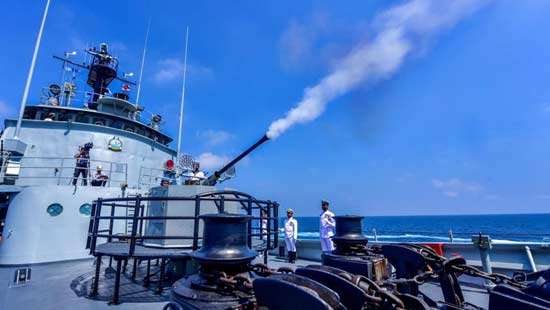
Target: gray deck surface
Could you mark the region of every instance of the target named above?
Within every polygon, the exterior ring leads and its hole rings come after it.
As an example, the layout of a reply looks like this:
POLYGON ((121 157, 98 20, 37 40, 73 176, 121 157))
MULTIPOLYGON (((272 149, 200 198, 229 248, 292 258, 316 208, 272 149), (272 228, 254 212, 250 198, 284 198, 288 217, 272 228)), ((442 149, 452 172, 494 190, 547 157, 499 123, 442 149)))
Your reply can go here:
MULTIPOLYGON (((154 294, 155 285, 152 283, 149 289, 144 288, 141 284, 133 283, 130 279, 131 266, 129 265, 125 276, 121 276, 121 286, 120 299, 125 303, 115 306, 110 306, 107 301, 112 293, 112 285, 114 281, 114 274, 110 274, 108 281, 104 280, 105 275, 103 267, 101 272, 102 278, 100 282, 98 300, 89 299, 85 297, 89 291, 94 271, 93 260, 65 262, 32 266, 32 277, 30 283, 17 287, 9 287, 12 280, 16 267, 6 268, 0 268, 0 278, 3 283, 0 287, 0 309, 16 309, 20 310, 27 309, 42 309, 46 310, 63 309, 110 309, 114 308, 119 309, 161 309, 168 299, 168 289, 160 296, 154 294)), ((109 259, 103 259, 103 266, 107 266, 109 259)))
MULTIPOLYGON (((32 266, 32 280, 26 285, 15 287, 10 285, 17 267, 0 267, 0 274, 1 283, 0 288, 0 309, 42 309, 46 310, 65 309, 162 309, 169 297, 169 287, 166 287, 161 295, 155 294, 156 283, 151 283, 149 288, 143 287, 141 280, 144 274, 145 263, 138 270, 137 280, 131 281, 130 274, 132 269, 130 261, 125 275, 121 276, 121 288, 120 297, 122 304, 109 306, 108 301, 111 297, 114 280, 114 274, 105 274, 105 268, 108 264, 108 259, 104 257, 103 261, 98 295, 94 300, 86 297, 90 290, 94 269, 93 260, 73 261, 39 265, 32 266)), ((463 288, 466 299, 474 304, 486 307, 488 302, 488 296, 485 290, 475 286, 463 288)), ((270 256, 268 264, 270 268, 277 268, 285 266, 300 267, 319 263, 314 261, 298 260, 296 264, 290 265, 285 260, 270 256)), ((439 287, 435 284, 426 283, 421 288, 423 292, 436 300, 442 299, 439 287)), ((152 266, 152 273, 157 268, 152 266)), ((256 262, 260 262, 259 257, 256 262)))

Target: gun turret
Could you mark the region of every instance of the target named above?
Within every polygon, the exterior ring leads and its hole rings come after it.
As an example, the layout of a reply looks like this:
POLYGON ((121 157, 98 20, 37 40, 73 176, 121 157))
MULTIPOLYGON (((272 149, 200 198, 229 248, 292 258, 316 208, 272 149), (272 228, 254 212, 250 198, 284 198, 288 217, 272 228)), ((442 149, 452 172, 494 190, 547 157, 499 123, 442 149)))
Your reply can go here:
POLYGON ((260 145, 269 140, 266 134, 254 144, 246 150, 232 160, 227 164, 220 169, 214 172, 212 175, 202 182, 202 185, 214 186, 225 172, 232 167, 246 156, 251 152, 260 146, 260 145))

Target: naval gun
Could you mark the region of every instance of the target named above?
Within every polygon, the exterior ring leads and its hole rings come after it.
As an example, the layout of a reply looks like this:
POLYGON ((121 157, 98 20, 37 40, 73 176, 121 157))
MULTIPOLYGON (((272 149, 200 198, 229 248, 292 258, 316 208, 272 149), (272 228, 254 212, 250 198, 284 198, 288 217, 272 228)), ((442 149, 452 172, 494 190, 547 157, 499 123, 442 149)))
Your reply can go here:
POLYGON ((262 144, 269 140, 269 137, 266 135, 264 135, 255 143, 250 147, 236 157, 220 169, 216 171, 201 183, 204 185, 212 186, 216 185, 221 176, 227 171, 233 167, 241 160, 250 153, 257 148, 262 144))

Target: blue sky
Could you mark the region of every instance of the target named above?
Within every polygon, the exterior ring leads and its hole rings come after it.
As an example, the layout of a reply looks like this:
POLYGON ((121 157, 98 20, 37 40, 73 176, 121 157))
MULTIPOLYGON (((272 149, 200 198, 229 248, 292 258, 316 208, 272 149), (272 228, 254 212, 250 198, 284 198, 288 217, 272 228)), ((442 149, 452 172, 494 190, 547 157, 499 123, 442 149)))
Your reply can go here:
MULTIPOLYGON (((456 24, 421 42, 394 73, 384 78, 363 83, 329 103, 324 113, 312 122, 293 127, 276 140, 268 142, 237 168, 238 178, 224 184, 295 209, 298 215, 317 215, 321 198, 330 200, 336 213, 375 215, 522 213, 547 212, 550 199, 550 43, 548 38, 550 2, 502 0, 490 2, 461 18, 456 24)), ((106 40, 120 58, 122 71, 137 73, 148 17, 152 18, 150 41, 145 67, 141 101, 147 109, 164 115, 166 132, 176 136, 185 29, 189 24, 191 32, 183 147, 186 152, 202 159, 205 166, 214 166, 236 154, 260 137, 272 122, 301 100, 305 88, 312 86, 338 67, 339 61, 359 44, 376 35, 376 16, 395 5, 404 5, 407 1, 346 1, 345 5, 330 1, 234 1, 224 4, 215 0, 196 3, 177 1, 94 1, 53 0, 31 89, 30 102, 37 102, 42 86, 60 80, 60 66, 51 56, 106 40)), ((3 1, 0 5, 0 69, 0 119, 16 116, 36 35, 45 1, 3 1)))

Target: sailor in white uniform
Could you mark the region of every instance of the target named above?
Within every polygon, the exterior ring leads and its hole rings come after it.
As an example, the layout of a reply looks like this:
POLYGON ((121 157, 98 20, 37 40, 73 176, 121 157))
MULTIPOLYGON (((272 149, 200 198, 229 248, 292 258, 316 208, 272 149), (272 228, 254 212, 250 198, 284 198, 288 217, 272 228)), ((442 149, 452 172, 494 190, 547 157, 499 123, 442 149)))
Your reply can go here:
POLYGON ((334 213, 329 210, 329 202, 325 201, 321 201, 321 207, 323 211, 320 216, 320 237, 322 252, 332 252, 334 249, 334 245, 331 239, 334 235, 335 225, 334 213))
POLYGON ((292 209, 287 209, 287 219, 285 220, 284 229, 285 240, 286 248, 288 253, 288 257, 289 263, 294 263, 296 259, 296 243, 298 235, 298 222, 293 218, 294 213, 292 209))
POLYGON ((200 185, 203 180, 207 178, 204 172, 200 170, 200 165, 198 162, 194 162, 193 161, 191 170, 186 170, 183 174, 182 172, 182 177, 184 177, 184 184, 189 185, 200 185))

